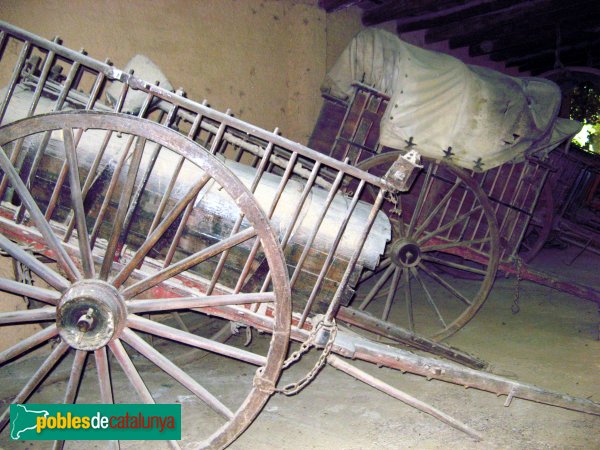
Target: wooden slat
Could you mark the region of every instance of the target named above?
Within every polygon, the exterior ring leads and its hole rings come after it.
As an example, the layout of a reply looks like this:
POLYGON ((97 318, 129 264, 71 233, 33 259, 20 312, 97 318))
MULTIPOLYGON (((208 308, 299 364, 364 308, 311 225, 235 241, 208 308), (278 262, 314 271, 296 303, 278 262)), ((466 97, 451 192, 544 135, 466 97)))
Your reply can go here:
MULTIPOLYGON (((537 29, 532 33, 526 30, 516 31, 515 33, 501 36, 499 39, 485 41, 470 46, 469 51, 471 57, 487 55, 492 61, 503 61, 511 57, 522 55, 535 51, 540 51, 551 48, 555 48, 556 42, 556 29, 547 28, 537 29)), ((600 26, 597 22, 597 18, 593 17, 588 21, 580 19, 575 20, 580 23, 580 28, 573 31, 567 30, 561 32, 561 42, 566 45, 575 44, 583 38, 592 38, 600 32, 600 26)))
POLYGON ((360 2, 360 0, 319 0, 318 4, 320 8, 324 9, 328 13, 343 9, 348 8, 360 2))
MULTIPOLYGON (((560 58, 560 62, 565 66, 574 66, 581 63, 582 61, 584 66, 586 61, 587 61, 590 54, 596 55, 600 54, 600 46, 596 45, 590 51, 587 49, 574 50, 570 52, 561 53, 560 58)), ((548 56, 534 60, 529 60, 528 62, 518 66, 519 71, 530 71, 532 75, 537 75, 553 68, 554 66, 555 60, 554 56, 548 56)), ((600 61, 597 57, 595 60, 595 67, 600 67, 600 61)))
MULTIPOLYGON (((464 20, 510 7, 514 4, 514 0, 472 0, 455 6, 438 11, 429 12, 420 16, 408 17, 400 15, 396 16, 396 28, 398 33, 435 27, 452 22, 460 23, 464 20)), ((386 20, 392 20, 391 16, 386 20)))
MULTIPOLYGON (((587 7, 588 1, 584 0, 566 6, 548 10, 543 9, 544 5, 540 5, 538 12, 524 11, 522 15, 508 22, 500 22, 474 32, 460 24, 454 36, 450 37, 449 42, 450 48, 457 48, 476 44, 485 40, 493 40, 502 38, 506 36, 520 35, 523 44, 536 39, 539 32, 549 35, 548 44, 555 46, 557 31, 560 27, 561 35, 572 30, 580 30, 580 21, 590 17, 596 17, 596 25, 600 19, 600 3, 591 9, 587 7)), ((430 38, 437 30, 432 30, 427 33, 426 40, 430 38)))
MULTIPOLYGON (((517 57, 509 58, 505 61, 506 67, 522 66, 526 64, 536 64, 536 62, 551 59, 555 59, 557 50, 556 49, 548 49, 537 52, 533 52, 529 54, 523 55, 517 57)), ((567 46, 559 46, 558 51, 559 55, 562 61, 563 56, 568 58, 570 54, 574 54, 581 51, 587 52, 590 49, 598 48, 600 44, 600 37, 597 37, 593 40, 579 42, 578 44, 567 46)))
MULTIPOLYGON (((504 27, 508 27, 513 30, 517 30, 521 29, 523 21, 527 21, 528 25, 527 29, 538 26, 538 19, 532 20, 533 16, 537 17, 558 10, 564 10, 570 7, 569 5, 558 0, 533 0, 528 2, 521 2, 514 4, 502 9, 483 14, 479 14, 472 17, 463 19, 459 22, 452 22, 443 24, 429 29, 426 35, 426 42, 430 43, 449 40, 458 36, 476 36, 478 39, 481 35, 489 37, 497 30, 501 30, 504 35, 504 27)), ((589 0, 575 0, 575 2, 582 3, 589 0)))
MULTIPOLYGON (((422 0, 418 1, 410 0, 388 0, 380 5, 366 10, 362 19, 364 25, 369 26, 396 19, 416 18, 430 14, 433 14, 451 8, 459 7, 466 2, 459 0, 422 0)), ((474 3, 472 0, 468 3, 474 3)))

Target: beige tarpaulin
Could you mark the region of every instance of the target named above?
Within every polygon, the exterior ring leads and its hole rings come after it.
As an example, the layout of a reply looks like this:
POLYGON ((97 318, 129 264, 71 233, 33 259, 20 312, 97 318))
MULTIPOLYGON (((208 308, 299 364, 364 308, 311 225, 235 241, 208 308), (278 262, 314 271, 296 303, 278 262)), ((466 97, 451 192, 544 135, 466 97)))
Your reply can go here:
POLYGON ((559 87, 552 82, 541 78, 516 78, 482 67, 467 65, 452 56, 420 48, 404 42, 394 35, 381 29, 365 29, 356 36, 342 54, 326 78, 322 88, 338 98, 346 98, 353 94, 352 82, 361 81, 390 96, 391 100, 382 119, 380 141, 385 146, 403 149, 410 137, 422 155, 438 159, 448 158, 461 167, 478 170, 487 170, 509 161, 520 161, 524 155, 539 151, 548 151, 578 131, 581 126, 578 122, 556 118, 561 98, 559 87))

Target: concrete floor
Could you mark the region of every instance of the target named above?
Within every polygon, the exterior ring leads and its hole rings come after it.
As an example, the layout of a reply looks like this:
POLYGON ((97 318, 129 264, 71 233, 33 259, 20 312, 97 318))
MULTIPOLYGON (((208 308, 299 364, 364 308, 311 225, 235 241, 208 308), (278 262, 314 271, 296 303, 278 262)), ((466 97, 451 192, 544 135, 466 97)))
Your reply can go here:
MULTIPOLYGON (((567 448, 600 449, 600 417, 515 399, 510 407, 503 407, 505 397, 498 398, 492 394, 437 381, 428 381, 420 377, 355 361, 357 366, 462 421, 484 435, 484 441, 476 442, 464 434, 361 383, 331 367, 325 367, 305 390, 293 397, 274 396, 255 422, 230 448, 235 449, 349 449, 454 448, 477 449, 500 448, 567 448)), ((452 345, 474 354, 490 363, 492 372, 545 388, 600 402, 600 344, 598 337, 598 305, 527 282, 521 284, 518 315, 511 312, 515 289, 514 280, 499 278, 486 304, 473 321, 447 342, 452 345)), ((185 366, 188 371, 226 402, 235 400, 250 382, 255 369, 208 355, 185 366)), ((209 430, 214 420, 196 408, 197 403, 186 391, 156 369, 142 375, 158 402, 182 402, 184 416, 183 431, 190 449, 203 430, 209 430)), ((552 271, 600 288, 597 256, 583 255, 571 266, 564 264, 577 249, 545 250, 533 264, 537 268, 552 271)), ((7 399, 24 376, 23 366, 10 365, 0 371, 0 397, 7 399)), ((53 402, 62 397, 66 385, 64 381, 50 382, 33 398, 37 402, 53 402)), ((317 355, 314 351, 285 373, 282 382, 297 379, 313 366, 317 355)), ((136 402, 127 381, 117 373, 112 381, 120 402, 136 402)), ((96 394, 93 367, 81 386, 79 402, 93 402, 96 394)), ((5 431, 0 437, 2 448, 49 448, 44 442, 9 442, 5 431)), ((70 442, 65 448, 103 448, 102 443, 70 442)), ((256 337, 250 350, 259 351, 266 349, 267 338, 256 337)), ((124 442, 121 448, 140 448, 140 442, 124 442)), ((158 442, 144 443, 147 449, 164 448, 158 442)), ((241 346, 242 336, 233 339, 241 346)))

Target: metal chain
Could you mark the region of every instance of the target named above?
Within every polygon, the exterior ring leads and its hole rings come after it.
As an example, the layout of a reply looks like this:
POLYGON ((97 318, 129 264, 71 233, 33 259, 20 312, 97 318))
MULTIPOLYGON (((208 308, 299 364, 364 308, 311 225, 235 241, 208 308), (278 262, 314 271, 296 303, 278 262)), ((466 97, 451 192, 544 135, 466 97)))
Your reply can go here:
POLYGON ((388 191, 384 194, 386 194, 386 199, 392 203, 393 207, 390 211, 391 214, 394 214, 400 217, 402 213, 402 209, 399 198, 398 194, 395 192, 388 191))
POLYGON ((283 363, 282 369, 286 369, 297 361, 313 347, 316 347, 316 337, 321 329, 329 331, 329 338, 314 366, 308 371, 306 375, 297 381, 286 385, 282 388, 277 388, 273 384, 266 381, 263 377, 264 367, 258 369, 254 380, 254 384, 258 389, 268 393, 279 393, 288 396, 296 395, 299 392, 311 382, 324 365, 332 349, 337 333, 337 326, 334 318, 331 322, 319 321, 313 328, 309 335, 308 339, 300 345, 299 349, 293 352, 283 363))
MULTIPOLYGON (((14 276, 15 280, 21 283, 33 286, 34 283, 31 269, 19 261, 13 258, 13 266, 14 276)), ((25 301, 28 308, 31 307, 31 299, 24 295, 22 296, 25 301)))
POLYGON ((514 256, 514 261, 516 268, 515 295, 514 293, 513 303, 511 306, 511 312, 516 315, 520 310, 519 299, 520 301, 520 288, 522 277, 522 267, 523 263, 521 258, 518 255, 514 256))
MULTIPOLYGON (((15 281, 29 285, 33 285, 33 278, 31 269, 27 266, 19 261, 15 259, 7 252, 3 250, 0 250, 0 257, 11 257, 13 264, 13 270, 15 281)), ((33 245, 29 244, 21 247, 24 251, 34 256, 34 250, 33 245)), ((24 295, 22 297, 26 303, 27 307, 31 307, 30 306, 31 299, 24 295)))

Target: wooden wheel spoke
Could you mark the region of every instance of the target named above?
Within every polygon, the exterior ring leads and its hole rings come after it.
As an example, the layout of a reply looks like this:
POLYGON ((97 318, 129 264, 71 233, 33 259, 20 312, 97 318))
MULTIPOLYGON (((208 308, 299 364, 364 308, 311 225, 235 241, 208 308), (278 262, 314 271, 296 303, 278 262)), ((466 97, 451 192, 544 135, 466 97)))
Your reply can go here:
MULTIPOLYGON (((500 255, 499 235, 493 208, 477 178, 447 161, 427 161, 428 167, 415 189, 389 200, 383 209, 388 213, 392 227, 394 242, 403 241, 416 244, 420 250, 421 264, 415 267, 418 277, 409 269, 404 270, 398 289, 404 292, 409 329, 414 332, 415 328, 414 320, 418 319, 418 331, 436 340, 448 337, 465 325, 476 313, 485 300, 492 286, 500 255), (438 274, 436 269, 441 269, 456 276, 475 279, 476 288, 463 294, 438 274), (441 301, 446 297, 439 297, 434 289, 438 284, 461 302, 457 317, 449 317, 441 301), (411 288, 411 283, 431 306, 425 306, 422 312, 413 303, 413 298, 416 294, 411 288), (456 257, 461 256, 474 262, 464 262, 456 257), (401 219, 407 224, 404 228, 400 224, 401 219), (428 276, 434 279, 434 284, 427 280, 428 276), (421 294, 421 283, 426 284, 421 294), (424 313, 415 317, 417 311, 424 313)), ((389 168, 402 152, 391 151, 376 155, 360 162, 357 167, 372 173, 381 173, 389 168)), ((371 304, 380 296, 389 298, 391 294, 387 289, 391 272, 387 272, 388 279, 377 292, 369 281, 363 290, 361 285, 358 293, 371 297, 358 300, 364 305, 371 304)), ((361 283, 376 274, 367 272, 359 279, 361 283)), ((378 277, 385 271, 388 267, 381 267, 378 277)), ((387 258, 392 246, 388 246, 387 258)))
MULTIPOLYGON (((31 377, 22 389, 13 400, 11 404, 22 404, 27 400, 42 381, 53 369, 61 358, 70 349, 69 345, 61 341, 61 343, 55 348, 31 377)), ((0 431, 5 427, 9 420, 10 408, 7 408, 0 418, 0 431)))
POLYGON ((414 235, 419 236, 427 227, 435 217, 437 214, 445 205, 450 199, 452 195, 457 189, 461 182, 460 178, 457 178, 455 183, 444 196, 440 202, 436 204, 434 208, 428 215, 424 220, 416 229, 414 235))
POLYGON ((45 281, 59 291, 64 292, 70 285, 69 281, 56 272, 52 270, 49 266, 42 263, 31 254, 25 251, 23 248, 9 240, 4 235, 0 234, 0 247, 14 258, 26 266, 38 275, 45 281))
POLYGON ((150 392, 146 386, 119 339, 115 339, 108 344, 109 347, 127 378, 136 392, 141 401, 146 404, 154 404, 155 402, 150 392))
MULTIPOLYGON (((64 250, 48 241, 50 226, 30 229, 32 239, 3 219, 8 232, 0 237, 0 246, 7 241, 14 258, 38 273, 48 284, 36 283, 36 289, 0 280, 0 290, 48 301, 53 307, 0 315, 0 324, 56 318, 56 305, 79 277, 90 278, 76 285, 102 286, 97 295, 88 294, 91 301, 113 296, 115 286, 131 309, 144 314, 190 309, 203 313, 214 313, 213 308, 223 307, 231 313, 257 315, 245 305, 268 302, 270 317, 264 323, 272 332, 268 348, 260 354, 217 341, 220 335, 211 340, 139 317, 131 313, 115 339, 94 353, 101 403, 114 403, 111 376, 122 369, 128 381, 126 389, 140 397, 137 402, 153 403, 153 385, 133 362, 131 350, 148 365, 146 358, 194 393, 217 420, 226 419, 217 429, 206 428, 202 441, 217 448, 224 447, 250 424, 269 397, 269 393, 250 384, 238 409, 231 409, 202 379, 189 376, 168 354, 145 343, 146 335, 183 345, 182 349, 212 351, 212 358, 227 357, 265 369, 262 380, 270 385, 278 380, 288 347, 291 313, 289 279, 281 244, 253 193, 258 181, 250 188, 245 185, 245 176, 225 164, 192 139, 212 142, 212 153, 230 148, 228 122, 213 124, 217 130, 200 128, 206 121, 202 114, 190 111, 195 116, 193 125, 203 136, 190 132, 192 140, 171 129, 140 117, 91 111, 85 113, 65 112, 27 118, 25 125, 12 123, 2 128, 2 145, 32 135, 54 136, 62 130, 64 139, 57 141, 59 157, 68 160, 46 167, 54 184, 38 199, 38 193, 48 184, 37 177, 32 177, 32 195, 41 204, 51 197, 47 215, 67 224, 67 234, 58 234, 64 250), (208 200, 217 200, 227 213, 235 209, 240 220, 239 230, 227 227, 225 238, 187 230, 189 223, 204 220, 204 211, 194 207, 213 181, 220 191, 208 200), (272 276, 265 292, 250 294, 224 272, 232 257, 239 257, 240 246, 245 255, 260 255, 261 270, 268 268, 272 276), (167 298, 182 295, 177 287, 182 282, 200 283, 206 268, 212 268, 230 251, 223 274, 214 276, 215 295, 204 293, 202 297, 167 298), (60 266, 40 264, 25 247, 30 241, 34 252, 43 252, 60 266), (81 274, 64 269, 65 262, 58 259, 61 253, 68 254, 81 274), (185 179, 170 177, 172 168, 159 164, 171 164, 185 171, 185 179), (67 212, 60 205, 66 192, 65 185, 73 185, 67 212), (157 298, 132 300, 156 286, 157 298), (94 277, 90 257, 86 257, 85 235, 96 265, 94 277), (62 240, 81 247, 79 254, 62 240), (184 273, 199 268, 200 276, 184 273), (174 154, 163 157, 163 147, 174 154), (160 201, 161 214, 153 214, 160 201), (220 195, 226 195, 231 201, 223 202, 220 195), (16 239, 20 245, 9 242, 7 238, 16 239)), ((84 380, 85 354, 77 352, 66 392, 61 392, 59 400, 80 402, 88 379, 84 380)), ((59 333, 56 324, 0 354, 0 361, 19 357, 59 333)), ((265 135, 266 150, 261 160, 263 170, 267 170, 276 141, 265 135)), ((287 180, 294 170, 291 163, 275 197, 283 199, 287 180)), ((307 199, 318 176, 318 169, 313 169, 313 183, 302 192, 307 199)), ((256 267, 242 260, 243 274, 250 276, 256 267)), ((120 110, 129 86, 125 83, 115 109, 120 110)), ((26 393, 20 397, 28 397, 43 379, 43 373, 26 393)), ((175 104, 169 122, 177 121, 178 108, 175 104)), ((145 105, 149 106, 156 93, 147 92, 145 105)), ((26 198, 26 194, 14 188, 14 198, 26 198)), ((23 201, 21 211, 33 216, 23 201)), ((68 351, 68 344, 62 343, 61 356, 68 351)), ((74 288, 73 301, 81 294, 74 288)), ((171 447, 178 448, 177 441, 169 441, 171 447)), ((55 448, 62 447, 62 441, 56 441, 55 448)), ((45 366, 42 371, 46 376, 50 369, 45 366)), ((294 227, 285 233, 292 235, 294 227)))
POLYGON ((143 154, 143 151, 147 140, 138 136, 134 149, 126 179, 120 198, 118 208, 114 219, 112 232, 105 253, 100 273, 100 279, 107 280, 111 271, 112 265, 121 235, 125 218, 130 205, 130 201, 132 196, 137 175, 143 154))
POLYGON ((391 258, 387 257, 384 260, 374 268, 373 271, 368 270, 364 271, 360 278, 359 283, 361 283, 365 281, 378 274, 379 274, 391 264, 391 258))
POLYGON ((9 325, 27 322, 41 322, 53 320, 56 318, 56 307, 44 307, 42 308, 27 310, 5 312, 0 314, 0 325, 9 325))
POLYGON ((57 261, 72 281, 80 279, 81 275, 78 270, 73 261, 52 230, 50 225, 37 205, 31 194, 8 158, 3 148, 0 146, 0 167, 5 173, 13 187, 17 192, 23 204, 28 211, 34 223, 44 238, 47 245, 56 255, 57 261))
POLYGON ((166 298, 152 299, 132 300, 127 302, 127 308, 129 313, 144 313, 162 311, 172 311, 180 309, 185 309, 209 307, 261 303, 271 303, 275 301, 275 295, 272 291, 262 293, 246 293, 209 296, 184 297, 180 298, 166 298))
MULTIPOLYGON (((86 178, 85 178, 82 190, 82 198, 85 199, 96 178, 98 168, 106 151, 109 142, 114 132, 108 130, 105 135, 102 143, 99 149, 94 152, 95 156, 86 178)), ((70 217, 65 236, 65 240, 69 239, 75 223, 75 217, 70 217)), ((51 214, 51 210, 47 210, 46 217, 51 214)), ((59 190, 58 186, 55 187, 55 191, 59 190)), ((59 193, 53 194, 53 197, 59 193)), ((94 235, 93 230, 91 235, 94 235)))
MULTIPOLYGON (((102 347, 95 351, 94 354, 97 371, 101 401, 105 404, 113 404, 114 402, 110 376, 110 370, 108 362, 106 347, 102 347)), ((119 450, 119 445, 118 441, 108 441, 108 447, 112 450, 119 450)))
POLYGON ((414 276, 421 286, 423 290, 430 305, 435 312, 439 320, 443 327, 446 327, 447 325, 435 302, 424 281, 420 276, 415 268, 411 266, 411 271, 414 276))
POLYGON ((234 293, 239 293, 244 287, 248 280, 248 276, 250 273, 257 254, 261 246, 261 243, 259 239, 255 239, 253 246, 248 256, 241 272, 239 276, 234 289, 234 293))
POLYGON ((176 183, 180 172, 182 168, 185 161, 185 157, 179 156, 178 161, 175 167, 173 174, 170 179, 166 189, 162 196, 162 197, 150 227, 150 232, 154 231, 160 220, 163 214, 168 202, 171 197, 171 194, 176 183))
POLYGON ((75 223, 77 228, 78 241, 85 278, 93 278, 95 275, 94 263, 91 250, 89 236, 86 223, 86 219, 80 182, 77 156, 73 133, 72 129, 66 127, 63 131, 63 139, 67 163, 69 168, 69 183, 72 207, 74 212, 75 223))
POLYGON ((74 359, 63 403, 65 404, 74 403, 76 398, 77 392, 81 379, 82 374, 84 369, 88 351, 77 350, 74 359))
POLYGON ((390 264, 384 273, 380 276, 375 285, 371 288, 369 292, 365 298, 359 306, 358 310, 364 310, 373 299, 391 275, 394 270, 395 266, 390 264))
POLYGON ((181 260, 145 279, 132 285, 123 291, 123 295, 127 300, 150 288, 186 270, 247 240, 257 235, 256 232, 251 226, 243 231, 237 233, 190 256, 181 260))
POLYGON ((439 258, 424 254, 422 257, 423 260, 460 270, 485 276, 487 272, 483 270, 471 267, 466 265, 453 262, 445 260, 446 259, 439 258))
POLYGON ((129 328, 125 328, 122 333, 121 338, 124 341, 150 361, 159 367, 189 390, 216 412, 227 419, 231 419, 234 415, 232 411, 221 402, 212 394, 185 372, 140 337, 129 328))
POLYGON ((437 274, 431 270, 424 264, 420 263, 419 266, 422 270, 426 272, 428 276, 429 276, 450 292, 464 303, 469 306, 473 303, 455 288, 437 274))
POLYGON ((247 362, 254 365, 263 366, 266 362, 266 357, 257 354, 215 341, 187 332, 132 314, 129 314, 127 321, 127 327, 140 331, 184 344, 236 359, 247 362))
POLYGON ((100 397, 103 403, 107 404, 111 404, 114 402, 111 382, 110 371, 107 354, 106 347, 102 347, 94 351, 94 355, 96 364, 100 393, 100 397))
POLYGON ((396 267, 393 275, 392 280, 386 300, 382 317, 382 320, 387 321, 389 316, 395 295, 396 291, 403 269, 396 267))
POLYGON ((491 241, 490 237, 486 238, 460 241, 456 241, 439 244, 436 244, 428 246, 423 246, 421 249, 422 252, 440 251, 458 247, 469 247, 474 245, 487 243, 491 241))
POLYGON ((414 332, 415 326, 414 321, 414 317, 412 301, 412 295, 410 283, 410 276, 409 271, 405 270, 404 273, 404 289, 405 303, 408 320, 410 332, 414 332))
MULTIPOLYGON (((64 184, 65 179, 69 173, 69 165, 67 157, 62 165, 57 177, 56 182, 52 191, 45 213, 45 218, 50 221, 58 202, 60 193, 64 184)), ((76 136, 74 136, 74 146, 76 149, 83 133, 83 129, 79 129, 76 136)), ((63 241, 66 242, 69 240, 70 235, 71 234, 67 232, 63 238, 63 241)), ((64 137, 63 142, 64 144, 64 137)), ((64 129, 63 132, 64 135, 64 129)))
MULTIPOLYGON (((152 396, 132 362, 119 339, 117 339, 110 342, 108 345, 123 371, 136 392, 143 403, 150 404, 156 404, 152 396)), ((180 447, 176 441, 168 441, 170 446, 173 448, 179 449, 180 447)))
POLYGON ((0 353, 0 365, 1 365, 10 360, 17 357, 31 349, 47 341, 57 335, 58 331, 55 324, 52 324, 47 327, 20 341, 16 344, 0 353))
MULTIPOLYGON (((210 283, 206 291, 207 295, 211 295, 220 277, 224 267, 229 254, 229 249, 224 249, 226 250, 222 251, 215 269, 213 272, 210 283)), ((233 225, 229 239, 230 238, 238 233, 244 218, 244 214, 240 214, 233 225)))
POLYGON ((55 291, 20 282, 15 281, 0 277, 0 290, 13 294, 28 297, 53 305, 57 305, 61 297, 61 294, 55 291))
POLYGON ((425 197, 429 190, 430 185, 429 181, 433 170, 434 165, 433 163, 428 166, 423 186, 420 192, 408 227, 407 234, 408 237, 412 236, 413 230, 414 230, 421 212, 424 202, 425 197))
POLYGON ((120 287, 136 267, 156 244, 175 220, 176 220, 191 201, 195 199, 197 195, 210 179, 210 174, 204 174, 201 178, 177 203, 169 212, 166 216, 147 238, 140 248, 136 252, 132 259, 127 263, 111 282, 116 287, 120 287))
POLYGON ((404 236, 406 232, 406 226, 403 220, 399 217, 398 216, 398 220, 389 219, 393 229, 392 237, 396 236, 399 238, 405 237, 404 236))
POLYGON ((480 205, 457 217, 451 221, 423 236, 417 242, 421 245, 426 242, 430 239, 452 228, 458 224, 468 219, 469 217, 482 209, 482 205, 480 205))

